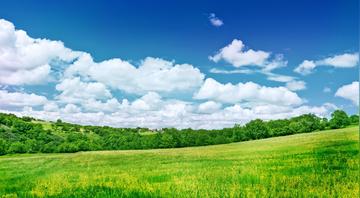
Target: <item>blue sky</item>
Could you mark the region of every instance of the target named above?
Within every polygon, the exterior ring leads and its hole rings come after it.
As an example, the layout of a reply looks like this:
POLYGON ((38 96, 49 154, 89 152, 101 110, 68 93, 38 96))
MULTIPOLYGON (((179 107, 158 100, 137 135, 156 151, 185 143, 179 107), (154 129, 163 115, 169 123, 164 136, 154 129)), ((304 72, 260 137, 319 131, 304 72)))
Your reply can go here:
MULTIPOLYGON (((276 118, 288 117, 302 113, 314 113, 326 117, 334 108, 341 108, 352 114, 358 112, 358 46, 359 24, 358 1, 222 1, 183 1, 179 2, 159 1, 146 2, 140 1, 62 1, 61 4, 55 1, 3 1, 0 10, 0 17, 15 27, 14 31, 24 30, 29 37, 47 39, 38 51, 26 52, 16 44, 18 52, 11 59, 3 54, 16 53, 6 48, 2 49, 3 56, 0 60, 0 82, 3 100, 0 96, 0 110, 7 112, 14 112, 20 115, 32 115, 46 119, 60 118, 72 122, 91 124, 122 126, 146 126, 156 128, 167 126, 203 128, 219 128, 245 122, 254 118, 269 119, 274 113, 276 118), (87 70, 78 70, 70 75, 68 71, 85 51, 93 58, 92 62, 83 63, 87 70), (60 41, 64 44, 57 52, 46 53, 41 50, 47 48, 47 41, 60 41), (75 85, 82 88, 98 86, 99 92, 79 95, 78 91, 70 90, 75 85), (154 66, 148 66, 143 70, 126 70, 128 62, 136 69, 145 63, 158 64, 154 71, 154 66), (220 53, 226 46, 234 48, 234 43, 245 45, 240 49, 232 48, 228 52, 220 53), (114 61, 110 67, 100 63, 118 58, 127 63, 114 61), (287 80, 269 80, 270 76, 286 75, 287 80), (104 108, 109 100, 113 101, 115 112, 104 108), (294 71, 306 60, 310 63, 304 70, 294 71), (31 94, 38 96, 29 101, 17 101, 31 94), (265 71, 271 62, 279 65, 274 69, 265 71), (144 80, 148 71, 153 75, 151 81, 144 80), (225 74, 224 72, 247 71, 246 75, 242 73, 225 74), (155 72, 164 69, 169 72, 165 75, 155 72), (33 61, 43 55, 45 62, 33 61), (174 114, 163 113, 169 108, 174 110, 174 114), (239 117, 228 117, 219 119, 230 113, 239 117), (72 54, 62 55, 66 49, 71 50, 72 54), (35 76, 30 79, 25 71, 29 71, 35 76), (278 98, 290 96, 289 102, 278 98), (212 24, 211 19, 217 20, 220 24, 212 24), (28 53, 23 61, 21 53, 28 53), (270 112, 275 109, 283 109, 283 111, 270 112), (146 57, 153 57, 152 60, 145 61, 146 57), (8 64, 10 60, 20 64, 8 64), (209 59, 218 55, 218 60, 209 59), (49 110, 49 104, 56 108, 49 110), (47 63, 50 67, 40 67, 47 63), (117 115, 124 111, 127 115, 117 115), (108 117, 118 118, 110 121, 108 117), (99 108, 90 110, 94 105, 99 108), (169 80, 167 76, 176 76, 169 80), (134 116, 140 118, 131 121, 134 116), (150 118, 158 118, 147 122, 150 118), (206 124, 216 121, 213 125, 206 124)), ((0 38, 9 45, 10 39, 0 34, 0 38)))

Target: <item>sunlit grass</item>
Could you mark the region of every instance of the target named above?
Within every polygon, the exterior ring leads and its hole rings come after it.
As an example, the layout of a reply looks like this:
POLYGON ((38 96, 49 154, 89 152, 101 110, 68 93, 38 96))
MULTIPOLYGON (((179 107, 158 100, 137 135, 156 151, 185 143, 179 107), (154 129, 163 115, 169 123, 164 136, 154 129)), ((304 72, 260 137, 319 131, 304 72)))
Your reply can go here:
POLYGON ((351 128, 303 134, 221 145, 175 149, 82 152, 71 154, 37 154, 11 155, 0 157, 0 194, 9 197, 178 197, 358 197, 359 191, 359 150, 359 139, 357 126, 351 128))

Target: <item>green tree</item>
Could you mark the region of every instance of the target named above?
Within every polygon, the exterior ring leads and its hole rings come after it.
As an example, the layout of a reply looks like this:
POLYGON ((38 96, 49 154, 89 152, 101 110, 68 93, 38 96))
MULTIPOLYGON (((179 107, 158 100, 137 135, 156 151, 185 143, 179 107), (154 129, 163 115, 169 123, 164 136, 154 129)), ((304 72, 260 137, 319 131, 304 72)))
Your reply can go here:
POLYGON ((164 132, 162 135, 160 145, 160 147, 165 148, 171 148, 175 147, 175 142, 173 141, 174 139, 170 133, 164 132))
POLYGON ((330 127, 333 129, 342 128, 347 126, 350 125, 350 120, 348 116, 345 111, 341 110, 336 110, 331 114, 330 127))
POLYGON ((5 155, 7 152, 7 144, 5 140, 0 138, 0 155, 5 155))
POLYGON ((13 142, 10 146, 8 150, 8 153, 26 153, 26 149, 24 144, 20 142, 13 142))
POLYGON ((244 130, 245 130, 245 134, 251 139, 255 139, 266 138, 270 136, 269 130, 264 121, 260 119, 255 119, 257 120, 253 120, 246 124, 244 130))
POLYGON ((359 115, 352 115, 351 114, 350 119, 351 124, 359 124, 359 115))
POLYGON ((39 151, 40 149, 40 147, 38 143, 35 139, 29 139, 27 140, 26 140, 24 144, 26 152, 30 153, 34 153, 39 151))
POLYGON ((240 141, 244 141, 247 140, 245 134, 244 130, 242 126, 238 124, 234 124, 236 125, 233 128, 233 140, 236 142, 240 141))
POLYGON ((320 127, 321 130, 328 129, 329 125, 329 122, 327 118, 322 118, 320 124, 321 129, 320 127))
POLYGON ((22 117, 22 120, 26 122, 30 122, 34 119, 32 118, 27 116, 23 116, 25 117, 22 117))

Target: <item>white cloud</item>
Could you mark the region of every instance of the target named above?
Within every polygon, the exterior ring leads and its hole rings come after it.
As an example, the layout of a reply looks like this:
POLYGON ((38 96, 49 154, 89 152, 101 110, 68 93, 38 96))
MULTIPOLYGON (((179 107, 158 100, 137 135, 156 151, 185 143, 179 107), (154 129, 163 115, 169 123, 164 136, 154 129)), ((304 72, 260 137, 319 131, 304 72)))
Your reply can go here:
POLYGON ((55 112, 59 111, 59 109, 58 105, 54 102, 50 102, 46 103, 43 107, 43 110, 47 112, 55 112))
POLYGON ((289 82, 294 81, 296 78, 292 76, 290 76, 278 74, 273 73, 269 72, 260 72, 267 76, 267 79, 272 81, 281 82, 287 82, 285 83, 289 82))
POLYGON ((3 84, 13 85, 32 84, 36 84, 41 83, 49 79, 50 70, 50 65, 52 61, 60 60, 61 61, 70 61, 78 56, 78 52, 74 52, 69 49, 64 47, 63 43, 59 41, 53 41, 45 39, 36 39, 29 37, 25 31, 15 29, 14 25, 10 22, 0 18, 0 83, 3 84))
POLYGON ((320 60, 316 61, 308 60, 303 61, 298 67, 294 69, 294 71, 303 75, 306 75, 312 73, 312 72, 316 67, 321 66, 329 66, 337 68, 349 68, 357 66, 357 65, 359 61, 359 54, 357 53, 349 54, 351 53, 344 53, 346 54, 337 55, 320 60))
POLYGON ((251 49, 244 51, 245 46, 241 40, 234 39, 229 45, 219 50, 219 52, 213 56, 210 56, 209 59, 215 62, 217 62, 221 60, 224 60, 229 63, 236 67, 242 67, 240 66, 250 65, 263 66, 269 57, 271 53, 263 51, 259 50, 260 51, 255 51, 251 49))
POLYGON ((185 102, 181 101, 172 101, 174 102, 167 103, 162 109, 162 110, 158 112, 161 114, 161 117, 165 117, 168 119, 179 119, 180 121, 186 119, 187 119, 186 115, 190 114, 193 109, 193 107, 185 102))
POLYGON ((274 59, 271 60, 270 57, 271 53, 266 51, 249 49, 247 51, 244 44, 241 40, 235 39, 229 44, 221 49, 213 56, 209 56, 209 59, 215 62, 220 62, 218 61, 223 60, 231 64, 235 67, 250 66, 257 66, 261 67, 265 71, 270 71, 280 67, 286 66, 288 61, 285 61, 283 55, 281 54, 276 55, 274 59))
POLYGON ((46 104, 48 101, 46 97, 34 94, 35 93, 27 94, 29 93, 15 92, 9 92, 5 90, 0 90, 0 107, 4 108, 21 107, 21 108, 25 106, 40 106, 46 104))
POLYGON ((104 102, 99 101, 94 99, 85 100, 85 101, 81 103, 81 105, 87 113, 88 112, 100 112, 109 113, 116 112, 123 109, 123 108, 127 108, 129 104, 129 102, 125 99, 124 99, 121 104, 116 98, 113 98, 109 99, 104 102))
POLYGON ((306 83, 303 81, 299 80, 298 81, 296 77, 292 76, 285 75, 273 73, 269 71, 263 70, 251 70, 247 69, 229 70, 221 70, 214 68, 213 67, 210 71, 211 73, 224 74, 246 74, 259 73, 263 74, 267 76, 267 80, 278 82, 286 83, 286 87, 290 90, 293 91, 297 91, 306 89, 306 83))
POLYGON ((267 120, 278 119, 282 119, 296 116, 304 114, 311 113, 321 117, 328 117, 332 110, 337 108, 334 104, 326 103, 320 106, 302 106, 294 108, 288 106, 274 105, 260 105, 250 109, 248 108, 244 108, 237 104, 229 107, 224 110, 227 111, 236 116, 236 114, 241 114, 238 116, 243 116, 242 119, 246 122, 257 118, 267 120))
POLYGON ((332 104, 324 104, 320 106, 304 106, 292 108, 288 106, 268 105, 261 105, 250 108, 237 104, 210 113, 196 113, 194 107, 187 103, 179 101, 168 102, 157 111, 146 111, 133 113, 127 110, 106 114, 102 112, 80 112, 78 107, 72 104, 68 105, 60 111, 53 112, 37 111, 30 108, 26 108, 22 111, 6 111, 2 110, 2 112, 13 113, 17 115, 25 115, 47 120, 55 120, 59 118, 65 121, 79 124, 104 125, 116 127, 139 127, 160 128, 165 127, 188 128, 204 128, 209 129, 231 127, 237 123, 244 124, 249 121, 257 118, 266 120, 287 118, 307 113, 312 113, 322 117, 329 117, 329 114, 338 107, 332 104))
POLYGON ((150 92, 138 99, 133 102, 132 101, 131 107, 136 110, 154 110, 158 109, 162 102, 161 97, 160 95, 154 92, 150 92))
POLYGON ((301 74, 306 75, 311 73, 312 71, 316 66, 316 65, 314 61, 304 60, 294 71, 301 74))
POLYGON ((216 16, 214 13, 211 13, 209 16, 209 20, 212 25, 216 27, 219 27, 223 25, 224 24, 222 20, 217 17, 216 16))
POLYGON ((249 70, 245 69, 235 70, 222 70, 214 69, 214 68, 210 70, 211 73, 230 74, 240 73, 243 74, 247 74, 256 73, 254 72, 260 73, 266 75, 268 80, 278 82, 286 83, 285 86, 291 91, 298 91, 306 89, 306 83, 303 81, 299 80, 298 81, 296 77, 285 75, 277 74, 263 70, 249 70))
POLYGON ((234 85, 230 83, 222 84, 213 79, 208 78, 198 92, 194 96, 195 99, 206 99, 213 100, 226 103, 236 103, 241 102, 260 103, 271 104, 294 105, 299 105, 303 103, 302 99, 295 93, 290 91, 284 87, 271 87, 261 86, 252 82, 241 83, 234 85))
POLYGON ((336 56, 326 58, 317 62, 317 65, 327 65, 335 67, 341 67, 345 68, 350 67, 354 67, 358 64, 359 58, 359 57, 358 53, 348 54, 350 53, 344 53, 346 54, 338 55, 334 55, 336 56))
POLYGON ((193 91, 200 86, 204 78, 204 73, 203 75, 198 68, 188 64, 178 64, 158 58, 153 58, 149 57, 143 60, 140 65, 136 67, 130 63, 116 58, 103 61, 99 63, 94 62, 91 56, 86 53, 73 51, 65 47, 61 41, 53 41, 45 39, 36 39, 29 37, 23 30, 15 30, 14 24, 2 19, 0 21, 0 84, 17 85, 42 83, 51 79, 51 75, 53 62, 66 62, 63 64, 70 64, 72 60, 77 60, 69 66, 64 74, 66 78, 70 78, 80 75, 93 80, 118 89, 131 93, 144 94, 150 91, 161 92, 193 91))
POLYGON ((48 64, 44 64, 46 65, 39 66, 32 69, 19 69, 15 71, 7 70, 1 70, 1 67, 0 70, 0 83, 5 84, 11 85, 32 84, 39 84, 48 79, 48 76, 50 72, 50 67, 48 64))
MULTIPOLYGON (((240 105, 236 104, 232 106, 225 108, 223 112, 218 112, 217 118, 219 123, 220 120, 226 120, 227 122, 234 123, 234 119, 238 123, 244 124, 252 120, 257 119, 270 120, 277 119, 281 119, 288 118, 301 115, 303 114, 312 113, 318 116, 323 117, 329 117, 329 115, 333 110, 337 108, 334 104, 326 103, 320 106, 302 106, 293 108, 288 106, 276 105, 266 104, 268 105, 259 105, 252 108, 244 108, 240 105)), ((217 122, 214 119, 213 122, 217 122)))
POLYGON ((286 87, 290 90, 293 91, 297 91, 306 89, 306 83, 303 81, 290 81, 286 83, 286 87))
POLYGON ((79 113, 81 110, 79 107, 73 104, 68 104, 62 109, 60 110, 67 114, 79 113))
POLYGON ((213 68, 209 70, 210 73, 221 74, 250 74, 254 73, 254 71, 249 69, 242 69, 230 70, 226 70, 214 68, 213 68))
POLYGON ((210 113, 218 111, 220 108, 221 110, 222 105, 223 104, 212 101, 206 101, 208 102, 201 103, 198 107, 198 111, 202 113, 210 113))
POLYGON ((346 85, 345 85, 341 87, 336 91, 335 96, 341 97, 352 101, 354 105, 360 106, 359 105, 359 82, 357 81, 355 81, 350 84, 346 85))
POLYGON ((202 74, 198 68, 188 64, 175 64, 172 62, 158 58, 146 57, 137 68, 128 62, 118 59, 112 59, 98 63, 94 62, 89 54, 84 54, 73 64, 65 71, 65 76, 82 75, 107 85, 113 88, 140 95, 149 92, 156 92, 167 93, 179 91, 181 92, 192 91, 199 87, 202 83, 204 78, 204 74, 202 74))
POLYGON ((85 99, 104 99, 112 97, 112 96, 110 92, 106 87, 104 84, 97 82, 82 82, 79 77, 74 78, 70 79, 65 79, 60 83, 56 85, 56 89, 57 91, 61 91, 61 94, 56 97, 58 99, 63 102, 70 103, 80 103, 85 99))
POLYGON ((269 72, 273 70, 278 68, 285 67, 288 63, 288 61, 284 59, 284 55, 282 54, 276 54, 273 60, 267 60, 270 62, 266 62, 263 69, 264 72, 269 72))

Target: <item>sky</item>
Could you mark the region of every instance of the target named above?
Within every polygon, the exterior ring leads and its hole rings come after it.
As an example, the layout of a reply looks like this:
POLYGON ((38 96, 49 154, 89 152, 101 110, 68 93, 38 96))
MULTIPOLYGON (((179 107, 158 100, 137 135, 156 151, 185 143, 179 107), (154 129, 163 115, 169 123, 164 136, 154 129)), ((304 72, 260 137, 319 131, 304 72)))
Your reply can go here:
POLYGON ((21 116, 25 115, 47 120, 61 119, 71 123, 125 127, 138 127, 161 128, 165 127, 188 128, 218 128, 231 127, 235 124, 244 124, 251 120, 259 118, 264 120, 286 118, 308 113, 328 118, 335 109, 343 109, 349 114, 357 114, 359 104, 359 48, 359 2, 354 0, 344 1, 259 1, 137 1, 30 1, 19 1, 2 1, 0 8, 0 111, 21 116))

